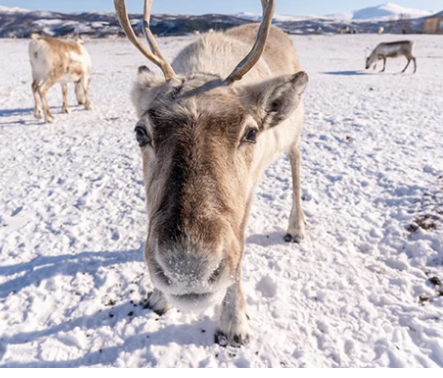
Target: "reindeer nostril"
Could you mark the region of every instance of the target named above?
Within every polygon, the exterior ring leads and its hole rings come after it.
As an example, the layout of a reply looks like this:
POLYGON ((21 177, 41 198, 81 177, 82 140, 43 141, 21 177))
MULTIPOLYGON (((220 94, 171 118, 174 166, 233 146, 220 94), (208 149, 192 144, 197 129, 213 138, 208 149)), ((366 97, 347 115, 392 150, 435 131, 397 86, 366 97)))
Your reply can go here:
POLYGON ((223 269, 222 263, 220 263, 216 269, 215 269, 211 275, 208 280, 209 283, 215 283, 219 278, 223 269))

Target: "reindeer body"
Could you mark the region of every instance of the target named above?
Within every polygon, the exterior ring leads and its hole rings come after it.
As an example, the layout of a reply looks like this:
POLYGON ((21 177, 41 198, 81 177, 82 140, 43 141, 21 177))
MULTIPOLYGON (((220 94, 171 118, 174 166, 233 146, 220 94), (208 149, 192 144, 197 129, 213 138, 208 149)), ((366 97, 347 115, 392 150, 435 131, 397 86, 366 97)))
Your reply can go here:
POLYGON ((416 59, 412 53, 415 42, 409 41, 396 41, 398 42, 381 43, 374 49, 366 61, 366 69, 370 68, 371 65, 379 60, 383 60, 384 65, 381 72, 384 72, 386 67, 386 58, 395 58, 405 56, 408 61, 407 64, 401 73, 404 73, 409 65, 411 60, 414 62, 414 74, 417 68, 416 59))
POLYGON ((81 43, 63 41, 50 37, 33 37, 29 45, 29 56, 32 69, 32 74, 33 80, 32 87, 35 103, 34 114, 37 119, 42 117, 41 101, 43 105, 44 115, 45 121, 51 123, 56 121, 50 112, 46 98, 47 91, 57 82, 62 86, 63 100, 63 105, 62 110, 65 114, 70 112, 67 102, 67 83, 74 82, 76 95, 79 104, 84 104, 87 110, 91 109, 88 93, 91 62, 89 55, 81 43))
POLYGON ((221 317, 215 341, 221 345, 242 345, 248 341, 248 323, 241 285, 241 264, 245 241, 245 230, 255 190, 265 168, 285 152, 289 152, 293 182, 293 201, 286 240, 300 242, 304 237, 304 216, 301 208, 300 191, 300 162, 299 141, 304 115, 302 95, 308 80, 307 75, 301 71, 295 50, 289 37, 279 29, 271 26, 275 0, 262 0, 264 15, 262 24, 242 26, 223 33, 212 33, 182 50, 170 65, 165 61, 148 27, 151 1, 145 3, 145 31, 152 53, 140 45, 130 25, 123 0, 114 0, 118 16, 128 38, 141 52, 162 69, 165 78, 158 77, 145 66, 140 67, 132 98, 139 120, 135 127, 136 138, 141 148, 149 225, 147 240, 145 246, 145 258, 155 288, 148 301, 148 306, 158 313, 163 313, 172 305, 187 310, 199 310, 222 301, 221 317))

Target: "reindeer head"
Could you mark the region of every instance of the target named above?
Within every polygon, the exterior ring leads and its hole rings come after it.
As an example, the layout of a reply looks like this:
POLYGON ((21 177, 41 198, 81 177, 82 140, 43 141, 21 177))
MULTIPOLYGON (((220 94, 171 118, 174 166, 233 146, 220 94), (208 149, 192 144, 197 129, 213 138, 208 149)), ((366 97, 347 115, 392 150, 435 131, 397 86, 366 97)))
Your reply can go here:
POLYGON ((375 53, 375 50, 371 52, 372 51, 368 48, 366 48, 365 51, 365 69, 369 69, 370 68, 372 64, 376 62, 378 57, 377 56, 375 53))
MULTIPOLYGON (((205 307, 219 298, 239 276, 244 242, 244 233, 255 182, 253 177, 256 158, 266 140, 268 130, 277 126, 290 116, 299 104, 301 95, 307 83, 307 76, 304 72, 276 77, 254 84, 232 86, 234 82, 241 79, 259 60, 270 28, 275 1, 264 2, 264 14, 255 45, 249 54, 226 79, 213 74, 203 73, 175 74, 172 68, 163 58, 147 26, 145 31, 153 53, 146 50, 140 43, 134 42, 139 49, 163 70, 165 78, 156 76, 145 66, 139 68, 137 81, 132 96, 139 119, 135 127, 135 135, 141 149, 149 220, 148 236, 145 248, 145 257, 155 286, 162 291, 174 305, 184 308, 205 307)), ((128 37, 133 39, 123 0, 115 0, 118 15, 128 37)), ((145 5, 145 27, 148 19, 151 2, 145 5)))

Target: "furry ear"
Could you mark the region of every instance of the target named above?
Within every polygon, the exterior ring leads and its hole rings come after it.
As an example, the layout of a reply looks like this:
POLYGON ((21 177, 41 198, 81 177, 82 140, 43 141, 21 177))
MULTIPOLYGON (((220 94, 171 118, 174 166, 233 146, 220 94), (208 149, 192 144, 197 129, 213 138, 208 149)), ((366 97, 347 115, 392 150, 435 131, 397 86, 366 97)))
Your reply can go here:
POLYGON ((165 82, 164 78, 158 76, 146 66, 141 66, 139 67, 138 68, 138 75, 137 80, 140 85, 149 88, 154 86, 158 86, 165 83, 165 82))
POLYGON ((289 117, 297 107, 300 102, 301 96, 305 89, 308 82, 308 75, 304 72, 299 72, 293 75, 286 75, 277 77, 256 85, 251 85, 244 88, 242 97, 247 106, 249 106, 252 112, 256 113, 261 129, 266 129, 274 127, 289 117))
POLYGON ((83 44, 84 42, 84 38, 80 35, 76 35, 74 39, 74 41, 80 44, 83 44))
POLYGON ((147 105, 151 102, 154 95, 153 89, 165 84, 165 80, 163 77, 157 76, 148 67, 144 66, 140 66, 138 69, 138 73, 137 78, 132 91, 131 95, 134 106, 135 105, 138 117, 141 117, 144 112, 147 105))

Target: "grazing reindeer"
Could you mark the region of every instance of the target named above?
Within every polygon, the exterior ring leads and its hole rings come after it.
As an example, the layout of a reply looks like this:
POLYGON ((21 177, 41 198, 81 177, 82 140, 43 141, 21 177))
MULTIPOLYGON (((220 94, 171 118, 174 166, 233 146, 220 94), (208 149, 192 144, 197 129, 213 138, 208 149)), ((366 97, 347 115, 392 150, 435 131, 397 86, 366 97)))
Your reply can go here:
POLYGON ((386 67, 386 58, 393 58, 403 56, 405 56, 408 61, 405 67, 402 72, 403 74, 409 66, 411 59, 414 63, 414 74, 417 68, 416 59, 412 54, 412 52, 415 42, 409 41, 397 41, 399 42, 380 43, 372 52, 369 57, 366 58, 366 64, 365 68, 369 69, 371 65, 379 60, 383 59, 383 69, 379 72, 384 72, 386 67))
POLYGON ((89 81, 90 81, 89 74, 91 63, 89 55, 86 50, 79 41, 71 42, 62 41, 58 39, 49 37, 41 37, 33 35, 29 47, 29 56, 32 69, 33 82, 32 83, 32 90, 35 102, 34 115, 37 118, 42 118, 42 111, 40 101, 43 105, 44 115, 45 121, 52 124, 55 120, 50 112, 47 101, 46 96, 47 91, 57 82, 61 83, 63 98, 63 102, 62 113, 70 113, 67 102, 67 82, 74 82, 76 97, 79 104, 84 104, 86 110, 90 110, 91 106, 88 95, 89 81))
POLYGON ((222 301, 221 317, 215 341, 221 345, 242 345, 248 341, 248 325, 241 285, 241 264, 245 241, 245 230, 256 186, 265 168, 285 151, 289 151, 293 180, 293 202, 286 241, 300 241, 304 237, 305 229, 300 197, 300 161, 299 140, 304 118, 302 95, 308 81, 307 73, 301 72, 296 54, 289 36, 271 25, 276 0, 262 0, 263 16, 261 26, 252 24, 235 28, 223 33, 213 33, 190 45, 180 52, 171 65, 164 59, 148 25, 152 0, 145 0, 144 31, 152 52, 145 48, 135 35, 129 21, 124 0, 114 0, 117 15, 128 38, 147 58, 161 68, 165 78, 157 76, 144 66, 138 68, 138 76, 132 95, 139 120, 135 127, 135 135, 141 150, 149 223, 148 234, 144 254, 155 289, 148 301, 148 306, 159 314, 173 305, 186 310, 202 309, 222 301))

